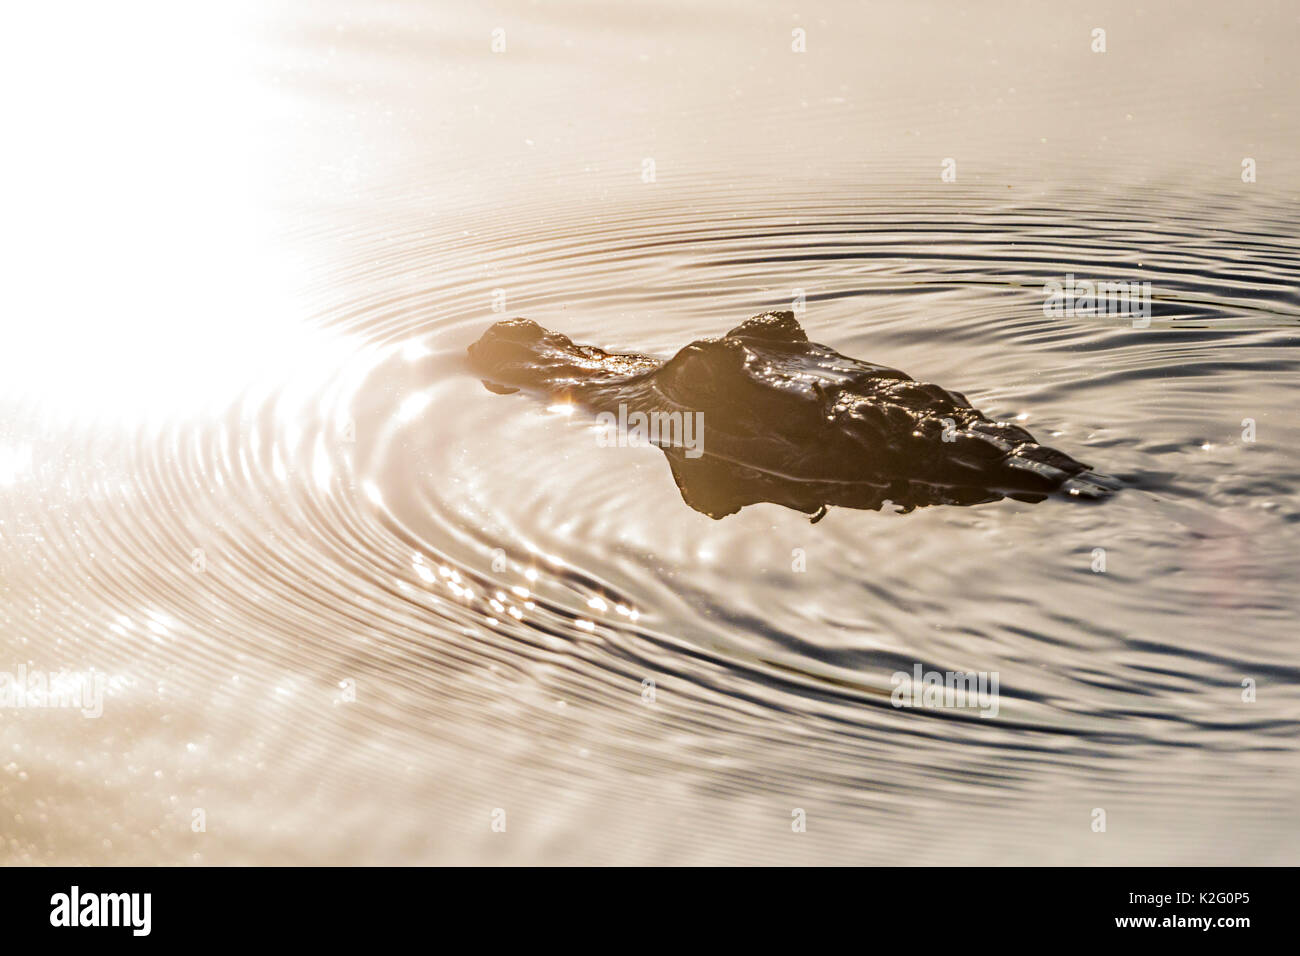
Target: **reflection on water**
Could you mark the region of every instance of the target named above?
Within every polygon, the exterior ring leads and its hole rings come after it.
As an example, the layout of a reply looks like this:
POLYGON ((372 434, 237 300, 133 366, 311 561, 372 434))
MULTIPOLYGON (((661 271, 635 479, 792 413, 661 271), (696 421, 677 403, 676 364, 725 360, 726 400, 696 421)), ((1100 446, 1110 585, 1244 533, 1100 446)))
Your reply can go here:
POLYGON ((201 15, 157 3, 70 20, 33 10, 5 41, 6 88, 26 90, 4 199, 15 213, 0 365, 0 667, 108 674, 102 718, 63 709, 0 708, 0 816, 7 862, 1294 862, 1300 842, 1296 805, 1300 660, 1293 637, 1299 429, 1291 412, 1300 306, 1293 12, 1283 3, 1250 6, 1225 26, 1214 9, 977 10, 925 4, 791 12, 783 6, 664 4, 645 14, 574 0, 557 6, 495 3, 465 11, 414 3, 226 6, 201 15), (1100 508, 1004 501, 976 508, 834 512, 814 527, 798 512, 757 504, 720 523, 683 507, 657 450, 598 447, 580 415, 485 392, 463 352, 500 314, 527 315, 580 341, 659 355, 802 296, 811 339, 965 393, 973 405, 1121 478, 1127 488, 1100 508), (1044 285, 1070 276, 1152 284, 1151 324, 1044 314, 1044 285), (890 706, 896 672, 997 673, 998 714, 890 706), (1088 49, 1095 26, 1107 29, 1107 53, 1088 49))

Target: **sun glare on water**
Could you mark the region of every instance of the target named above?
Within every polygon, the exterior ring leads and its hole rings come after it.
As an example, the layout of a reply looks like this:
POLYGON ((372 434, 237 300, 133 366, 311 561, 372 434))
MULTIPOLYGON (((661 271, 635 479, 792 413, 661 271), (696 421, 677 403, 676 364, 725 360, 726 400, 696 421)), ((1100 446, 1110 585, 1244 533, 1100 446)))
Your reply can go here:
POLYGON ((286 105, 268 94, 240 51, 242 34, 254 28, 256 3, 223 4, 220 17, 162 0, 122 5, 82 4, 16 7, 0 42, 0 70, 12 95, 6 98, 9 130, 0 186, 6 221, 0 399, 35 405, 45 415, 134 421, 186 414, 224 402, 260 378, 338 360, 338 344, 308 326, 297 291, 304 281, 294 260, 277 240, 269 182, 257 173, 274 147, 275 113, 286 105))

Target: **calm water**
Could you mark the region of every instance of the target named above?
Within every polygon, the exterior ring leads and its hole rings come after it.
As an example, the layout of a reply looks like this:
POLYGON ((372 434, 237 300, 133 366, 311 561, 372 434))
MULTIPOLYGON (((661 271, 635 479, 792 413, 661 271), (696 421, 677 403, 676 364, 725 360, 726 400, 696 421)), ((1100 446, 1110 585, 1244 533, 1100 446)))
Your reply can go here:
POLYGON ((159 4, 68 20, 36 13, 3 43, 20 147, 4 160, 9 229, 0 375, 0 669, 89 670, 108 676, 102 718, 53 709, 0 708, 0 845, 9 863, 471 862, 1296 863, 1300 847, 1300 651, 1295 630, 1300 462, 1294 391, 1300 366, 1300 134, 1295 109, 1300 18, 1288 3, 1105 5, 1083 14, 1029 3, 856 5, 793 12, 777 3, 656 4, 641 11, 571 0, 558 5, 235 4, 198 17, 159 4), (794 299, 811 339, 952 389, 1126 484, 1104 505, 1002 503, 901 514, 834 510, 819 523, 769 504, 715 522, 685 506, 658 450, 597 448, 588 418, 486 391, 464 366, 464 347, 502 315, 526 315, 579 341, 662 355, 794 299), (1152 324, 1043 315, 1043 283, 1068 276, 1152 283, 1152 324), (999 674, 998 716, 891 707, 893 673, 924 669, 999 674))

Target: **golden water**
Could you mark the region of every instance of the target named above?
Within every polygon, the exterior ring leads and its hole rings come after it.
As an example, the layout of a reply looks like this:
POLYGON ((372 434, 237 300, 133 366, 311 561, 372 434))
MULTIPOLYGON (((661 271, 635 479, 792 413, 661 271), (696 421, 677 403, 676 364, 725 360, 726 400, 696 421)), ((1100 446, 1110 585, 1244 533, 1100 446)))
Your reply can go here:
POLYGON ((1295 393, 1300 296, 1297 14, 1290 4, 829 4, 800 11, 772 3, 280 3, 86 5, 75 17, 24 9, 0 41, 10 132, 0 180, 6 212, 0 399, 0 670, 98 671, 109 679, 100 719, 67 710, 0 709, 0 845, 7 863, 822 862, 1294 863, 1300 846, 1295 552, 1300 541, 1295 393), (835 510, 819 523, 766 504, 714 522, 684 506, 659 451, 598 448, 583 417, 485 390, 463 365, 464 347, 503 314, 528 316, 581 342, 662 355, 795 297, 811 339, 965 393, 975 405, 1126 482, 1103 507, 1007 503, 896 514, 835 510), (923 668, 998 672, 1002 698, 994 720, 890 707, 891 674, 923 668), (1153 284, 1152 327, 1043 315, 1043 283, 1070 275, 1153 284))

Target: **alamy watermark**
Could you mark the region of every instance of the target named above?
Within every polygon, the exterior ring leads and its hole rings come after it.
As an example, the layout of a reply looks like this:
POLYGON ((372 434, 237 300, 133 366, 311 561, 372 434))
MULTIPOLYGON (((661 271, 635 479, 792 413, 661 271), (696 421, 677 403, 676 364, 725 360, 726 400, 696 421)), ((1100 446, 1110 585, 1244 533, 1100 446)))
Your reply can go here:
POLYGON ((894 689, 891 695, 891 704, 896 707, 979 709, 981 718, 995 718, 999 710, 999 672, 951 672, 924 671, 918 662, 911 673, 900 671, 894 673, 891 679, 894 689))
POLYGON ((49 920, 52 927, 123 927, 131 929, 133 936, 148 936, 151 931, 151 892, 95 893, 81 891, 79 885, 72 885, 68 893, 55 893, 50 899, 51 909, 49 920))
POLYGON ((52 673, 37 669, 30 669, 24 664, 18 667, 16 672, 0 671, 0 709, 79 709, 84 717, 97 718, 102 715, 104 690, 107 683, 107 675, 92 670, 81 672, 60 671, 52 673))
POLYGON ((629 411, 625 403, 619 403, 617 414, 605 410, 597 414, 597 442, 600 447, 633 447, 654 446, 683 448, 687 458, 700 458, 704 452, 704 412, 629 411))
POLYGON ((1045 298, 1043 309, 1046 318, 1077 317, 1105 317, 1124 316, 1132 318, 1132 328, 1148 328, 1151 321, 1151 282, 1076 279, 1073 274, 1068 274, 1063 282, 1052 278, 1043 285, 1045 298))

